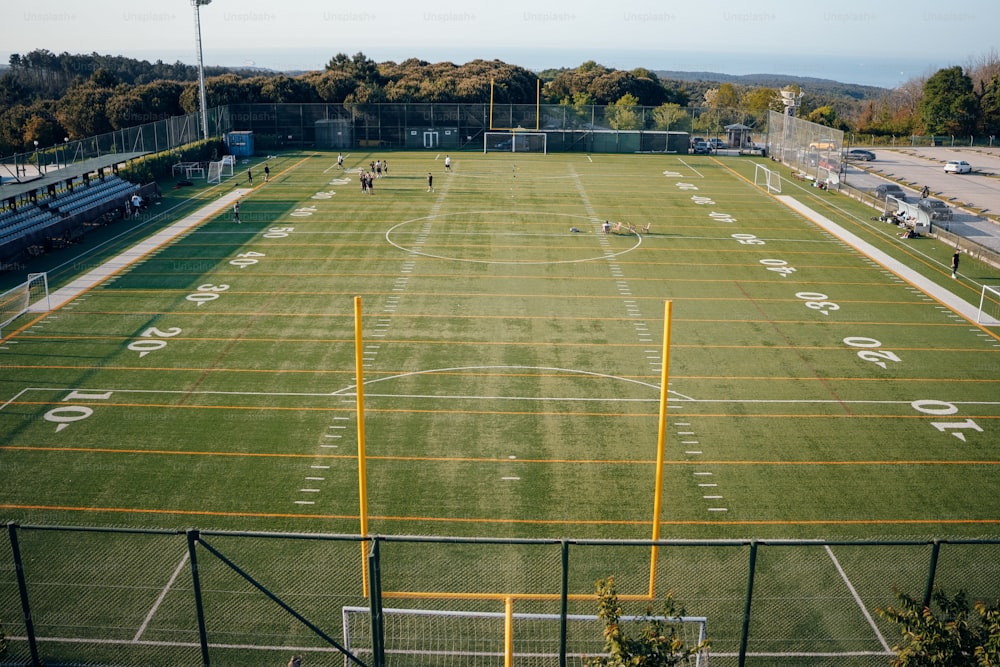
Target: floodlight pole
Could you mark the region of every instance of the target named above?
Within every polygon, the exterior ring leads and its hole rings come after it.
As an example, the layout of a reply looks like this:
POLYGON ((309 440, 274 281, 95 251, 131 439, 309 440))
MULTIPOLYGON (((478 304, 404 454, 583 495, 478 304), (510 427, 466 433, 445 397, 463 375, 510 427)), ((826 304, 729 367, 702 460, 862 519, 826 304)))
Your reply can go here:
POLYGON ((190 0, 194 9, 196 41, 199 76, 199 89, 200 109, 202 128, 202 136, 206 141, 209 137, 206 92, 201 34, 200 21, 200 6, 207 5, 213 0, 190 0))

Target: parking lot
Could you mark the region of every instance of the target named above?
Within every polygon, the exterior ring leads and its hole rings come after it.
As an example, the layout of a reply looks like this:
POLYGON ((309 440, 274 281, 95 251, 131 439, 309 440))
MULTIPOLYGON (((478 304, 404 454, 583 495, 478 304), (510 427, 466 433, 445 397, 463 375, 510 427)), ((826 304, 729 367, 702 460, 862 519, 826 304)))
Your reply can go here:
POLYGON ((842 180, 852 187, 868 192, 887 179, 904 185, 910 202, 917 202, 922 186, 930 187, 931 197, 941 199, 954 209, 952 221, 940 223, 945 229, 996 251, 1000 251, 1000 224, 980 215, 973 214, 968 208, 975 208, 994 216, 1000 216, 1000 147, 985 148, 971 147, 961 148, 945 147, 895 148, 852 146, 852 148, 870 148, 878 156, 874 162, 850 162, 842 180), (945 173, 943 167, 948 160, 965 160, 973 166, 973 173, 960 175, 945 173))

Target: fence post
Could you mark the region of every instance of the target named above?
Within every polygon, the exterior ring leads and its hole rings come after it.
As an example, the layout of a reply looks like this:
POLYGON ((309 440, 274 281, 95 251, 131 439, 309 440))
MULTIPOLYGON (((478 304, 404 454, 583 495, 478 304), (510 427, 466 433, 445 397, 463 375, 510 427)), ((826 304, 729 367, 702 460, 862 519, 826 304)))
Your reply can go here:
POLYGON ((738 660, 739 667, 745 667, 748 638, 754 583, 756 561, 758 545, 756 541, 751 541, 748 568, 748 574, 746 594, 738 660))
POLYGON ((923 607, 926 608, 930 606, 936 575, 936 569, 938 561, 940 548, 940 540, 935 539, 932 544, 932 550, 928 574, 923 601, 923 607))
POLYGON ((196 610, 202 659, 204 667, 208 667, 210 663, 207 635, 198 568, 196 549, 196 544, 199 539, 199 530, 189 529, 186 533, 191 571, 193 579, 193 592, 195 599, 196 610))
POLYGON ((376 536, 372 540, 368 556, 369 597, 372 641, 373 663, 374 667, 384 667, 385 662, 384 653, 384 624, 382 604, 381 570, 380 557, 380 539, 376 536))
POLYGON ((562 569, 561 576, 560 610, 559 662, 559 667, 566 667, 567 659, 568 584, 569 554, 569 542, 565 539, 561 539, 561 565, 562 569))
POLYGON ((13 522, 8 522, 8 531, 21 603, 26 635, 28 641, 31 658, 31 664, 36 667, 40 667, 41 663, 38 653, 37 642, 33 625, 30 606, 28 599, 27 587, 23 569, 23 561, 21 557, 17 535, 17 525, 13 522))

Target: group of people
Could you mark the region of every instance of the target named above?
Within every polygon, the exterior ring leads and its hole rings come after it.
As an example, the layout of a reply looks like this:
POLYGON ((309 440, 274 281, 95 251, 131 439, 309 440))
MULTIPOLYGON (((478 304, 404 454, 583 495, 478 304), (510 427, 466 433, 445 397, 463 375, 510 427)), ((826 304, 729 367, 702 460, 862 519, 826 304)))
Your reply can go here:
MULTIPOLYGON (((269 181, 270 170, 269 167, 266 163, 263 169, 264 179, 264 183, 270 182, 269 181)), ((248 184, 251 188, 253 185, 253 173, 252 168, 248 168, 247 171, 248 184)))

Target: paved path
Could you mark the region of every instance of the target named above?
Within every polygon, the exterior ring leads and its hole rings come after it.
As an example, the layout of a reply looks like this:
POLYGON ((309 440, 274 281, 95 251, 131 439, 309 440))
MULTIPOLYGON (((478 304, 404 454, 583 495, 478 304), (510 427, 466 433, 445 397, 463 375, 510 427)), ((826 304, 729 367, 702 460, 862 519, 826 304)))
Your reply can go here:
MULTIPOLYGON (((977 324, 978 307, 973 306, 963 299, 905 265, 849 231, 790 196, 775 196, 779 201, 815 223, 828 232, 865 255, 885 268, 968 320, 973 324, 977 324)), ((985 315, 983 320, 980 324, 984 326, 999 326, 1000 321, 985 315)))
POLYGON ((238 189, 222 196, 146 239, 50 294, 48 301, 42 300, 32 306, 28 312, 44 312, 57 309, 135 263, 180 235, 189 231, 233 204, 238 199, 249 193, 250 189, 238 189))

